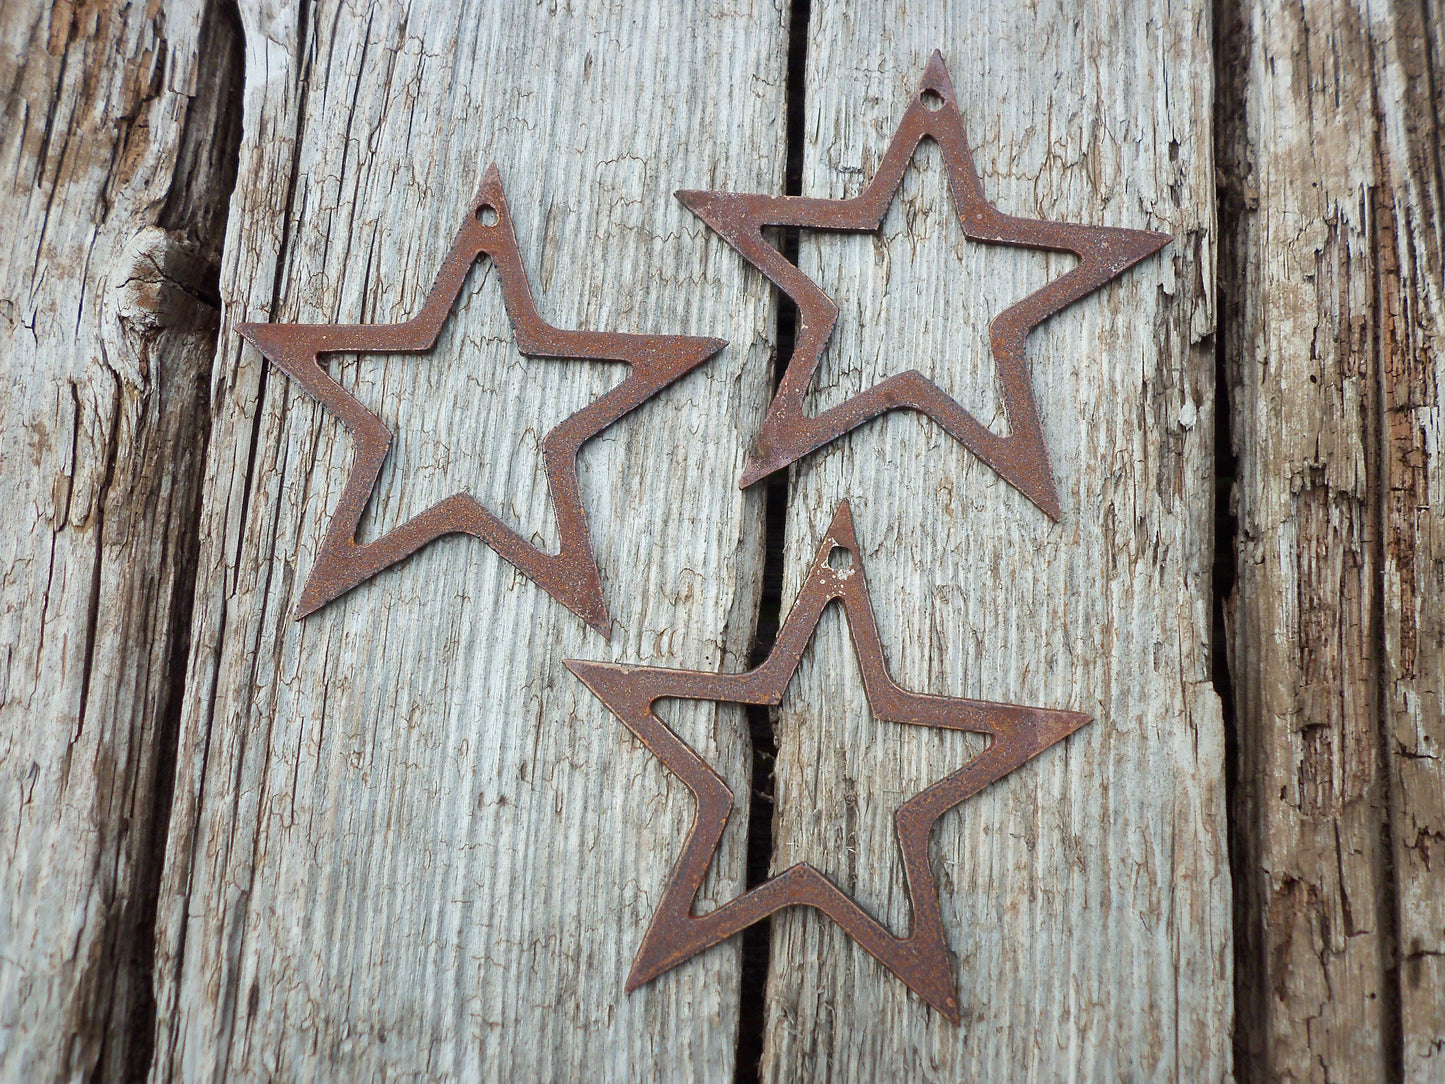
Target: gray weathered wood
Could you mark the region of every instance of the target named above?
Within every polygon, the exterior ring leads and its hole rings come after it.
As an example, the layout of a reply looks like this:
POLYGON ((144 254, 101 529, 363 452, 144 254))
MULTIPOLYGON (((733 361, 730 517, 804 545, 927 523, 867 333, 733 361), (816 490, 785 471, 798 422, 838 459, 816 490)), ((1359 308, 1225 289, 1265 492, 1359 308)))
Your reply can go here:
MULTIPOLYGON (((781 190, 787 3, 359 5, 245 0, 240 25, 203 0, 117 5, 0 3, 0 371, 0 648, 0 1080, 84 1080, 156 1079, 732 1079, 738 1015, 738 942, 716 948, 629 996, 626 970, 693 814, 688 795, 560 665, 571 656, 738 670, 746 663, 760 588, 761 494, 734 488, 767 398, 775 310, 767 283, 670 197, 675 187, 781 190), (541 313, 560 326, 719 335, 735 344, 586 449, 581 478, 615 630, 611 645, 474 539, 447 539, 299 625, 289 615, 353 453, 340 427, 229 330, 242 319, 392 321, 413 312, 487 163, 501 165, 541 313), (242 182, 225 219, 244 98, 242 182)), ((1066 515, 1057 527, 928 421, 900 414, 872 423, 794 469, 787 521, 785 607, 840 497, 851 498, 893 675, 918 690, 1089 710, 1097 721, 943 820, 933 842, 966 1022, 955 1031, 822 917, 800 909, 774 921, 763 1073, 771 1080, 1227 1078, 1231 1017, 1244 1079, 1445 1078, 1445 483, 1440 468, 1445 17, 1438 0, 1226 1, 1214 40, 1207 5, 851 5, 819 0, 808 33, 804 193, 851 196, 868 180, 931 50, 945 52, 987 192, 1006 212, 1168 230, 1173 246, 1030 337, 1034 379, 1066 515), (1215 163, 1210 152, 1214 70, 1227 373, 1237 468, 1238 578, 1227 616, 1238 725, 1232 824, 1237 927, 1231 946, 1220 711, 1209 681, 1215 163)), ((433 356, 338 358, 333 371, 398 432, 365 532, 374 537, 452 491, 468 487, 543 546, 556 542, 536 449, 544 430, 620 377, 607 366, 521 359, 489 273, 478 271, 433 356)), ((811 409, 912 366, 1002 425, 983 329, 989 316, 1070 265, 1067 259, 966 243, 951 216, 937 153, 924 150, 879 238, 803 236, 801 262, 843 305, 811 409)), ((980 746, 871 720, 838 614, 828 615, 779 714, 774 866, 811 860, 897 930, 908 926, 890 810, 980 746)), ((706 894, 719 901, 740 891, 751 754, 741 714, 697 704, 665 713, 734 786, 739 806, 706 894)))
POLYGON ((1238 701, 1239 773, 1235 814, 1241 871, 1241 1052, 1248 1079, 1438 1079, 1445 1072, 1440 953, 1445 950, 1441 741, 1442 636, 1441 493, 1438 464, 1441 294, 1440 97, 1429 71, 1441 56, 1439 7, 1342 2, 1290 8, 1247 2, 1224 23, 1221 165, 1230 220, 1224 260, 1232 312, 1225 328, 1238 469, 1239 567, 1231 649, 1238 701))
MULTIPOLYGON (((869 179, 933 49, 945 54, 987 194, 1007 213, 1169 231, 1173 246, 1030 336, 1033 377, 1065 512, 1057 526, 927 419, 897 412, 856 431, 795 469, 787 528, 786 606, 839 497, 851 499, 894 678, 912 690, 1089 711, 1097 721, 940 821, 932 843, 965 1019, 959 1030, 924 1005, 826 919, 802 908, 774 918, 763 1071, 768 1080, 897 1080, 1220 1079, 1228 1075, 1231 960, 1221 712, 1208 669, 1214 316, 1209 6, 1200 4, 898 6, 887 11, 828 2, 813 5, 808 51, 803 194, 850 197, 869 179)), ((878 238, 802 235, 801 264, 841 304, 842 314, 819 373, 815 410, 908 367, 918 367, 987 422, 1002 423, 985 329, 990 316, 1071 266, 1071 259, 967 243, 951 209, 937 152, 925 144, 878 238)), ((873 720, 836 610, 825 622, 779 712, 775 867, 809 859, 898 931, 909 922, 890 814, 896 803, 965 763, 978 744, 873 720)))
POLYGON ((225 91, 239 76, 225 19, 205 20, 201 4, 79 5, 23 1, 0 4, 0 462, 0 651, 0 1080, 119 1079, 145 1055, 149 1020, 150 925, 164 833, 172 711, 184 650, 217 312, 211 296, 228 193, 226 160, 235 143, 225 91), (198 80, 197 60, 204 49, 211 69, 198 80))
MULTIPOLYGON (((500 2, 457 6, 246 3, 246 131, 221 287, 228 308, 218 360, 194 632, 158 940, 159 1017, 154 1079, 181 1082, 252 1078, 561 1080, 729 1079, 736 1038, 738 955, 735 943, 629 996, 622 991, 629 964, 693 812, 690 797, 560 664, 570 656, 705 667, 741 665, 751 639, 761 563, 761 497, 735 485, 768 393, 773 305, 763 283, 671 197, 677 187, 778 188, 782 169, 784 14, 778 3, 540 6, 500 2), (340 427, 228 330, 240 319, 394 321, 414 312, 488 163, 499 163, 542 316, 563 327, 721 335, 734 345, 583 449, 581 482, 615 630, 610 645, 478 541, 446 538, 300 624, 289 614, 353 453, 340 427)), ((433 355, 338 359, 334 369, 398 434, 363 533, 380 533, 454 490, 468 487, 506 520, 546 544, 553 526, 535 448, 542 433, 618 378, 608 366, 520 358, 491 276, 478 270, 433 355)), ((742 877, 749 747, 742 714, 696 704, 670 716, 699 750, 744 785, 711 892, 732 894, 742 877)))

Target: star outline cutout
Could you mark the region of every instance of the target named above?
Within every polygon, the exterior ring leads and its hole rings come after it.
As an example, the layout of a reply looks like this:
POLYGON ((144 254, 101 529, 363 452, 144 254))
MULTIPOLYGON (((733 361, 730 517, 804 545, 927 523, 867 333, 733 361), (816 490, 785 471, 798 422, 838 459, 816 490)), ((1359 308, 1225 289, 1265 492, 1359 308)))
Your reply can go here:
POLYGON ((909 692, 892 681, 884 656, 848 501, 841 502, 766 661, 740 675, 567 659, 565 664, 692 793, 696 802, 693 825, 632 964, 626 985, 629 992, 785 907, 804 904, 822 912, 932 1007, 957 1026, 961 1020, 936 882, 928 856, 928 839, 942 815, 1093 720, 1083 713, 909 692), (732 813, 734 793, 718 773, 653 711, 662 699, 706 700, 773 707, 779 705, 828 604, 841 603, 871 712, 884 721, 967 731, 988 735, 991 744, 962 767, 900 804, 894 814, 895 837, 903 859, 905 890, 912 918, 909 935, 896 937, 810 863, 799 862, 701 916, 691 911, 732 813), (829 557, 840 548, 852 556, 851 568, 833 568, 829 557))
POLYGON ((738 485, 744 489, 889 411, 906 408, 927 415, 1057 523, 1063 515, 1033 389, 1025 345, 1027 334, 1051 316, 1097 290, 1170 243, 1165 233, 1022 218, 1001 213, 984 195, 953 87, 940 51, 935 51, 871 181, 859 196, 843 199, 679 189, 674 195, 785 293, 799 307, 795 345, 738 485), (897 373, 816 415, 807 415, 803 400, 815 377, 840 312, 830 296, 762 236, 765 227, 787 227, 838 232, 878 232, 918 146, 927 137, 940 146, 954 209, 970 241, 1075 253, 1080 264, 994 316, 989 327, 991 351, 1002 390, 1009 435, 999 437, 916 368, 897 373), (931 110, 927 96, 936 95, 941 104, 931 110))
POLYGON ((355 459, 294 611, 299 621, 446 534, 475 536, 608 640, 610 621, 578 481, 576 458, 582 445, 666 387, 711 358, 727 345, 726 340, 691 336, 567 330, 554 327, 539 315, 526 274, 498 167, 491 164, 417 315, 393 324, 242 323, 236 330, 340 421, 356 442, 355 459), (371 542, 357 542, 359 523, 372 497, 393 438, 392 430, 326 371, 320 356, 333 353, 428 353, 451 316, 472 266, 484 256, 493 261, 519 352, 527 357, 622 362, 632 370, 620 383, 548 431, 542 438, 542 458, 560 542, 557 554, 545 553, 503 522, 467 490, 452 494, 371 542))

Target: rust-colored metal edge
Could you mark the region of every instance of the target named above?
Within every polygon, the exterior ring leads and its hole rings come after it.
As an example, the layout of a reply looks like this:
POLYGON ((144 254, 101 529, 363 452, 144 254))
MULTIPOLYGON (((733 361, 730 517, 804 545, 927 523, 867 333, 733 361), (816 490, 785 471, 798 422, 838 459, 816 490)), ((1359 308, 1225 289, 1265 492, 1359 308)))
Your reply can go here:
POLYGON ((370 325, 242 324, 236 330, 339 419, 357 441, 356 460, 295 609, 299 620, 438 538, 455 532, 477 537, 608 639, 610 622, 577 478, 576 457, 582 444, 722 349, 725 340, 675 335, 650 335, 564 330, 551 326, 538 314, 525 273, 498 168, 490 165, 419 313, 402 323, 370 325), (337 352, 423 353, 433 348, 473 264, 485 255, 494 262, 520 353, 529 357, 617 361, 632 369, 618 386, 548 431, 542 439, 543 462, 559 530, 559 553, 546 554, 511 529, 467 492, 449 496, 371 543, 357 542, 357 530, 391 444, 391 430, 327 373, 320 356, 337 352))
POLYGON ((1080 713, 907 692, 894 683, 887 670, 848 502, 839 507, 768 659, 745 674, 726 674, 570 660, 566 664, 697 798, 696 820, 632 966, 627 989, 635 988, 784 907, 807 904, 825 913, 923 999, 957 1025, 960 1015, 934 875, 928 861, 928 838, 935 823, 946 812, 1086 724, 1091 717, 1080 713), (654 713, 656 701, 673 698, 774 706, 779 703, 826 606, 837 600, 844 608, 872 714, 891 722, 983 733, 990 738, 989 747, 967 765, 899 805, 894 816, 912 914, 911 934, 895 937, 810 864, 798 864, 704 915, 692 914, 693 904, 718 847, 733 806, 733 793, 715 771, 654 713), (834 568, 829 559, 837 549, 851 554, 851 567, 834 568))
POLYGON ((739 485, 745 488, 889 410, 911 409, 929 416, 1056 522, 1062 514, 1024 350, 1027 333, 1053 315, 1108 283, 1170 242, 1164 233, 1027 219, 1002 214, 984 196, 953 88, 940 52, 935 51, 872 181, 859 197, 841 200, 681 189, 675 195, 788 295, 800 310, 795 350, 768 411, 739 485), (997 315, 990 324, 990 342, 1002 389, 1009 436, 996 435, 916 369, 896 374, 814 417, 804 413, 804 400, 839 314, 834 301, 762 236, 765 226, 848 232, 877 232, 920 141, 933 138, 942 152, 954 205, 967 238, 987 243, 1071 252, 1081 259, 1076 267, 997 315))

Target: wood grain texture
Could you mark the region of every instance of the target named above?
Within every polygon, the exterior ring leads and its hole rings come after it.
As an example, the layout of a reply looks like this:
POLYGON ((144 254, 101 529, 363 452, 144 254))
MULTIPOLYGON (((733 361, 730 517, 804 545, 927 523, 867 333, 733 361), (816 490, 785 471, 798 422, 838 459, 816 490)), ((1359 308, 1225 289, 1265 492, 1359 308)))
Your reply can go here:
POLYGON ((1377 164, 1380 172, 1375 195, 1382 424, 1382 615, 1384 630, 1384 720, 1389 771, 1400 1017, 1400 1062, 1407 1081, 1445 1080, 1445 744, 1445 473, 1440 436, 1445 429, 1440 393, 1445 386, 1445 119, 1445 7, 1425 0, 1389 9, 1370 19, 1372 60, 1380 74, 1377 164))
POLYGON ((1230 312, 1225 339, 1238 470, 1238 577, 1231 634, 1239 735, 1235 818, 1238 849, 1242 1076, 1258 1080, 1438 1079, 1444 1070, 1439 955, 1445 945, 1445 879, 1438 857, 1444 824, 1440 767, 1442 659, 1441 486, 1438 475, 1441 266, 1440 99, 1430 71, 1440 49, 1440 12, 1427 4, 1311 3, 1292 8, 1245 2, 1222 25, 1221 170, 1230 225, 1223 244, 1230 312))
MULTIPOLYGON (((783 190, 786 0, 454 4, 172 0, 125 4, 9 0, 0 10, 0 468, 0 1080, 127 1080, 304 1079, 731 1080, 736 1067, 740 944, 720 945, 629 996, 622 984, 694 812, 689 795, 560 664, 570 657, 738 671, 747 664, 761 583, 763 492, 735 488, 768 396, 775 314, 769 285, 676 201, 673 189, 783 190), (722 336, 734 345, 584 449, 580 477, 614 626, 610 645, 476 540, 447 538, 300 624, 290 615, 354 453, 341 427, 230 330, 242 320, 397 320, 415 312, 487 163, 499 163, 542 316, 562 327, 722 336)), ((891 673, 907 689, 1089 711, 1096 721, 942 820, 932 844, 965 1020, 956 1031, 823 917, 798 909, 773 920, 762 1073, 769 1081, 1223 1079, 1257 1080, 1445 1080, 1445 475, 1439 466, 1445 369, 1445 13, 1438 0, 1228 0, 1204 3, 854 5, 815 0, 808 29, 803 194, 850 197, 869 180, 933 48, 945 53, 987 194, 1009 214, 1166 230, 1172 247, 1031 335, 1028 354, 1065 515, 1057 527, 934 424, 903 413, 872 422, 792 470, 786 526, 785 609, 840 498, 851 499, 891 673), (1217 176, 1222 338, 1236 467, 1237 583, 1226 613, 1236 712, 1232 934, 1220 707, 1209 680, 1217 176)), ((547 429, 621 378, 620 367, 521 358, 487 267, 476 268, 434 354, 335 358, 333 373, 397 433, 361 536, 371 538, 464 488, 541 546, 557 545, 537 448, 547 429)), ((800 262, 840 304, 841 318, 807 406, 815 413, 895 372, 916 367, 997 429, 1005 425, 983 330, 990 316, 1070 267, 1072 259, 968 243, 952 216, 937 150, 924 147, 878 237, 803 235, 800 262)), ((982 742, 872 720, 839 612, 827 614, 778 716, 773 869, 809 860, 897 931, 909 925, 891 811, 977 752, 982 742)), ((742 890, 751 751, 740 711, 693 703, 663 713, 732 785, 738 804, 700 907, 742 890)))
MULTIPOLYGON (((925 418, 894 412, 798 464, 787 521, 785 606, 839 498, 852 500, 892 676, 910 690, 1087 711, 1096 721, 941 820, 932 842, 965 1022, 959 1030, 931 1011, 824 918, 800 908, 774 918, 763 1071, 766 1080, 892 1080, 1221 1079, 1228 1076, 1232 994, 1222 716, 1208 673, 1214 267, 1209 7, 1167 4, 995 6, 895 5, 887 12, 815 3, 808 46, 803 195, 855 196, 871 175, 933 49, 945 54, 986 193, 1005 213, 1168 231, 1172 247, 1029 336, 1033 379, 1065 512, 1057 526, 925 418)), ((985 327, 993 313, 1071 267, 1071 258, 967 243, 952 212, 936 149, 924 145, 878 237, 802 235, 801 262, 843 310, 819 373, 813 409, 914 366, 989 423, 1002 425, 985 327)), ((837 611, 827 616, 779 713, 774 868, 810 860, 897 931, 909 924, 890 816, 898 802, 964 764, 978 745, 872 720, 837 611)))
POLYGON ((183 662, 207 417, 206 393, 217 326, 214 284, 227 199, 231 117, 223 92, 239 73, 228 25, 196 4, 89 5, 29 1, 0 4, 0 365, 0 650, 0 1080, 119 1080, 148 1056, 150 935, 174 740, 174 699, 183 662), (203 79, 195 63, 203 49, 211 61, 203 79))
MULTIPOLYGON (((731 1079, 738 1006, 736 944, 629 996, 622 991, 629 965, 693 813, 691 798, 561 664, 569 656, 700 667, 740 666, 751 640, 761 566, 761 495, 737 490, 744 449, 766 406, 774 315, 765 285, 671 198, 676 187, 781 185, 785 14, 776 3, 525 5, 502 3, 383 5, 246 3, 246 131, 221 287, 228 308, 219 351, 194 630, 158 941, 159 1024, 153 1079, 540 1080, 731 1079), (396 321, 414 312, 488 163, 498 163, 542 317, 563 328, 718 335, 734 345, 583 448, 579 473, 614 629, 610 645, 475 539, 446 538, 300 624, 290 614, 353 454, 340 427, 228 330, 239 320, 396 321)), ((555 540, 536 448, 542 433, 621 377, 613 366, 520 358, 485 264, 471 278, 434 354, 336 359, 333 371, 398 434, 361 535, 370 538, 462 487, 543 546, 555 540)), ((695 704, 668 717, 697 749, 743 784, 708 896, 733 894, 743 876, 749 746, 743 715, 695 704)))

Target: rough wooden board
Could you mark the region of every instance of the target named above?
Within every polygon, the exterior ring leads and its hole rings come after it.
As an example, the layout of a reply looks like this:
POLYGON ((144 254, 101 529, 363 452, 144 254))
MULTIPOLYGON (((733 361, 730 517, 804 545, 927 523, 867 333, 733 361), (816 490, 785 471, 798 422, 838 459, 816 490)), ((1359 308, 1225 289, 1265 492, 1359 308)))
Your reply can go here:
MULTIPOLYGON (((1208 679, 1213 291, 1210 29, 1208 5, 1041 6, 1035 10, 910 4, 883 11, 816 3, 808 46, 803 194, 854 196, 872 174, 932 50, 941 48, 956 87, 986 192, 1007 213, 1170 231, 1172 247, 1029 337, 1035 385, 1066 514, 1058 527, 926 419, 893 413, 799 464, 787 524, 785 606, 839 498, 851 498, 893 676, 910 689, 1089 711, 1097 721, 941 821, 933 842, 965 1019, 959 1030, 931 1011, 823 917, 799 908, 774 919, 763 1073, 770 1080, 1220 1079, 1228 1075, 1231 968, 1221 709, 1208 679)), ((935 150, 920 154, 879 239, 802 236, 801 263, 843 307, 818 383, 857 389, 914 365, 987 419, 996 400, 984 329, 988 315, 1068 267, 1066 259, 968 244, 952 216, 935 150)), ((899 931, 909 922, 889 815, 894 804, 967 761, 969 742, 906 731, 869 717, 836 611, 813 646, 779 714, 774 868, 810 859, 899 931)))
POLYGON ((1232 659, 1236 698, 1239 773, 1236 808, 1242 880, 1240 1046, 1246 1077, 1311 1079, 1352 1066, 1382 1066, 1384 967, 1379 891, 1384 796, 1379 772, 1372 631, 1378 618, 1369 484, 1376 371, 1370 347, 1372 294, 1363 262, 1368 252, 1371 113, 1368 70, 1354 42, 1301 12, 1260 5, 1243 13, 1247 55, 1222 60, 1225 92, 1239 101, 1220 113, 1242 127, 1242 146, 1221 151, 1227 197, 1243 213, 1226 245, 1231 316, 1225 327, 1237 476, 1238 575, 1234 605, 1232 659))
MULTIPOLYGON (((246 133, 221 289, 229 307, 221 341, 190 672, 159 929, 157 1081, 258 1078, 571 1080, 730 1079, 738 1008, 736 944, 627 996, 625 973, 693 812, 689 796, 560 665, 569 656, 706 667, 742 665, 751 639, 761 560, 761 495, 737 491, 745 443, 760 421, 769 383, 772 303, 762 281, 671 198, 676 187, 779 188, 782 168, 784 10, 767 0, 704 9, 687 2, 554 9, 502 2, 459 6, 242 5, 247 38, 246 133), (395 320, 413 312, 487 163, 499 163, 542 316, 563 327, 721 335, 734 346, 583 449, 581 481, 615 629, 610 646, 479 542, 447 538, 299 625, 289 614, 351 457, 341 429, 228 330, 240 319, 395 320)), ((544 539, 549 513, 534 479, 538 435, 617 377, 611 367, 519 359, 489 276, 473 273, 476 293, 460 306, 434 356, 343 359, 337 369, 399 435, 365 530, 381 531, 462 484, 544 539)), ((735 893, 743 874, 749 746, 743 717, 695 705, 670 716, 698 749, 744 785, 711 892, 735 893)))
POLYGON ((224 19, 204 25, 201 4, 90 5, 12 2, 0 5, 0 216, 5 225, 0 267, 0 553, 4 600, 0 605, 0 792, 0 1080, 119 1080, 147 1056, 151 924, 168 797, 167 745, 174 740, 173 700, 183 661, 207 416, 206 391, 218 320, 212 295, 226 200, 230 113, 223 93, 235 75, 224 19), (195 60, 204 47, 210 65, 202 78, 195 60))
POLYGON ((1321 3, 1290 9, 1251 3, 1229 13, 1222 30, 1221 171, 1230 223, 1224 246, 1230 314, 1225 337, 1238 468, 1238 576, 1231 641, 1239 733, 1236 817, 1240 884, 1240 1057, 1249 1080, 1435 1079, 1441 1070, 1440 952, 1445 946, 1439 841, 1445 830, 1439 762, 1441 665, 1440 485, 1435 467, 1441 327, 1439 122, 1428 81, 1425 27, 1439 24, 1439 11, 1371 4, 1321 3))
POLYGON ((1445 14, 1438 2, 1388 9, 1388 19, 1370 20, 1369 46, 1378 81, 1377 183, 1374 197, 1375 281, 1378 297, 1383 455, 1382 613, 1384 628, 1385 723, 1391 776, 1391 815, 1401 1037, 1400 1054, 1404 1080, 1445 1080, 1445 850, 1445 518, 1445 468, 1441 462, 1441 389, 1445 384, 1445 183, 1441 157, 1445 131, 1445 99, 1438 81, 1445 64, 1445 14))

